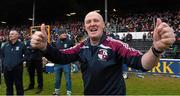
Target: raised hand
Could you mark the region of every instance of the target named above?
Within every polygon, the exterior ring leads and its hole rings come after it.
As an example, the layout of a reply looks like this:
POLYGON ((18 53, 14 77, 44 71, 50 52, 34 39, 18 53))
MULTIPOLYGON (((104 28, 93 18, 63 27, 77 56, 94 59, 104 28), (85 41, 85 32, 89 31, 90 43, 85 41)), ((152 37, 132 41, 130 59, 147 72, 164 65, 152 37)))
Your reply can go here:
POLYGON ((36 49, 45 50, 47 46, 47 39, 48 37, 46 31, 45 24, 42 24, 41 27, 41 31, 37 31, 32 35, 31 40, 31 44, 32 48, 36 49))
POLYGON ((156 25, 156 26, 153 33, 153 44, 155 49, 159 51, 163 51, 170 47, 175 41, 175 37, 174 30, 166 23, 161 21, 161 19, 157 18, 156 25))

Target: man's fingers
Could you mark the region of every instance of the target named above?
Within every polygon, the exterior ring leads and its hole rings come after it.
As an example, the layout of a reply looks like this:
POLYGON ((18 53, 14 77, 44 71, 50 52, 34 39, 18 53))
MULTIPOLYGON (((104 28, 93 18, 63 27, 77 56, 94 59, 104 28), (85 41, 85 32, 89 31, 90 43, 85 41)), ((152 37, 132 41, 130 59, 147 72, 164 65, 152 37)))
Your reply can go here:
POLYGON ((37 45, 41 43, 35 39, 31 39, 31 44, 36 44, 37 45))
POLYGON ((157 18, 156 25, 153 35, 154 42, 154 46, 156 46, 156 48, 161 50, 162 51, 163 51, 168 48, 174 43, 175 39, 174 30, 170 27, 169 26, 167 23, 161 21, 161 19, 157 18))
POLYGON ((33 48, 38 48, 39 44, 37 41, 31 40, 31 43, 30 43, 33 48))
POLYGON ((42 24, 41 27, 41 31, 43 32, 47 31, 45 29, 45 24, 42 24))
POLYGON ((37 36, 36 37, 35 36, 33 40, 35 40, 39 42, 43 41, 43 39, 37 36))
POLYGON ((161 39, 170 38, 174 38, 175 36, 175 34, 170 32, 165 32, 165 33, 161 35, 161 39))
POLYGON ((31 46, 34 48, 38 48, 38 45, 37 45, 33 43, 31 43, 31 46))
POLYGON ((46 36, 47 36, 46 29, 46 28, 45 24, 42 24, 41 27, 41 32, 46 36))
POLYGON ((156 23, 155 30, 154 28, 153 35, 153 39, 156 41, 159 39, 158 36, 159 38, 158 33, 160 31, 162 30, 157 27, 162 23, 162 22, 160 18, 157 18, 156 23))
POLYGON ((163 51, 170 47, 172 44, 172 43, 166 41, 169 41, 171 39, 166 40, 168 39, 164 39, 163 41, 159 42, 157 42, 154 44, 155 48, 161 51, 163 51))
POLYGON ((175 39, 176 38, 168 38, 164 39, 161 39, 161 42, 166 45, 172 45, 174 43, 175 39))
POLYGON ((31 42, 31 46, 34 48, 41 49, 39 50, 44 50, 46 48, 47 44, 47 35, 46 31, 45 24, 42 24, 41 27, 41 31, 37 31, 32 35, 31 42))
POLYGON ((172 31, 172 27, 171 29, 167 24, 168 23, 163 23, 165 22, 161 23, 157 28, 157 32, 159 36, 160 34, 160 36, 165 33, 168 32, 172 31))
POLYGON ((40 31, 37 31, 32 35, 33 39, 39 38, 43 41, 46 42, 47 40, 46 34, 44 34, 40 31))
POLYGON ((157 18, 156 23, 156 29, 162 22, 160 18, 157 18))
MULTIPOLYGON (((157 26, 154 32, 154 34, 155 36, 153 37, 157 37, 153 39, 158 39, 156 38, 161 39, 163 34, 170 33, 169 35, 172 35, 173 34, 173 29, 170 27, 169 26, 167 23, 163 22, 158 26, 157 26)), ((172 36, 172 37, 173 37, 174 36, 172 36)))

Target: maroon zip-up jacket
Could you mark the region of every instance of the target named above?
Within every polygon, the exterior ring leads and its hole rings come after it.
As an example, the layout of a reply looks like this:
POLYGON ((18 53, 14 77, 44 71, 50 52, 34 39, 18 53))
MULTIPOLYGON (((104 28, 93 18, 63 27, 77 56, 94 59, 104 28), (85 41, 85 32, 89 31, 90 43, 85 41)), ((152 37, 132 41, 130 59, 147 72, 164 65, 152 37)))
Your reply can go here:
POLYGON ((67 64, 71 62, 79 60, 81 63, 81 70, 83 79, 84 87, 84 94, 87 95, 108 95, 118 95, 118 94, 122 95, 126 94, 126 89, 124 80, 122 74, 122 64, 126 64, 130 67, 140 70, 144 71, 148 71, 143 68, 141 63, 142 53, 132 48, 130 48, 127 44, 122 42, 118 40, 112 39, 111 37, 107 37, 104 33, 103 35, 98 46, 92 46, 91 47, 89 38, 88 38, 83 42, 80 43, 75 46, 68 49, 63 50, 59 50, 55 49, 50 46, 48 46, 46 51, 45 53, 45 57, 51 61, 58 64, 67 64))

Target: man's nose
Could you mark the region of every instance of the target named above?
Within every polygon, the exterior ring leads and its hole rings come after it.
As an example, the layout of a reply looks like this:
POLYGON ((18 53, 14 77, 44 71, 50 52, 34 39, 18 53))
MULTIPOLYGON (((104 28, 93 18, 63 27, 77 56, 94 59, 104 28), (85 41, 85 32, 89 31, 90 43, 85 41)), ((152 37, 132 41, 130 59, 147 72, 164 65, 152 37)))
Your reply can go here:
POLYGON ((90 26, 94 26, 95 24, 96 23, 92 21, 90 24, 90 26))

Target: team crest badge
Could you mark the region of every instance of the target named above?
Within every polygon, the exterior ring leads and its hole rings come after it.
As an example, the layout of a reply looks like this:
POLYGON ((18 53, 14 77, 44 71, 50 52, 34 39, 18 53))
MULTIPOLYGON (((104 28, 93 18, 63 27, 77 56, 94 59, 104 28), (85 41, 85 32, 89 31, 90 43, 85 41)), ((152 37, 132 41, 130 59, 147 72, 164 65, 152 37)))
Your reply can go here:
POLYGON ((105 61, 107 61, 108 57, 108 53, 106 49, 100 49, 98 52, 98 56, 100 60, 105 61))
POLYGON ((18 51, 19 51, 20 47, 18 45, 15 50, 18 51))

